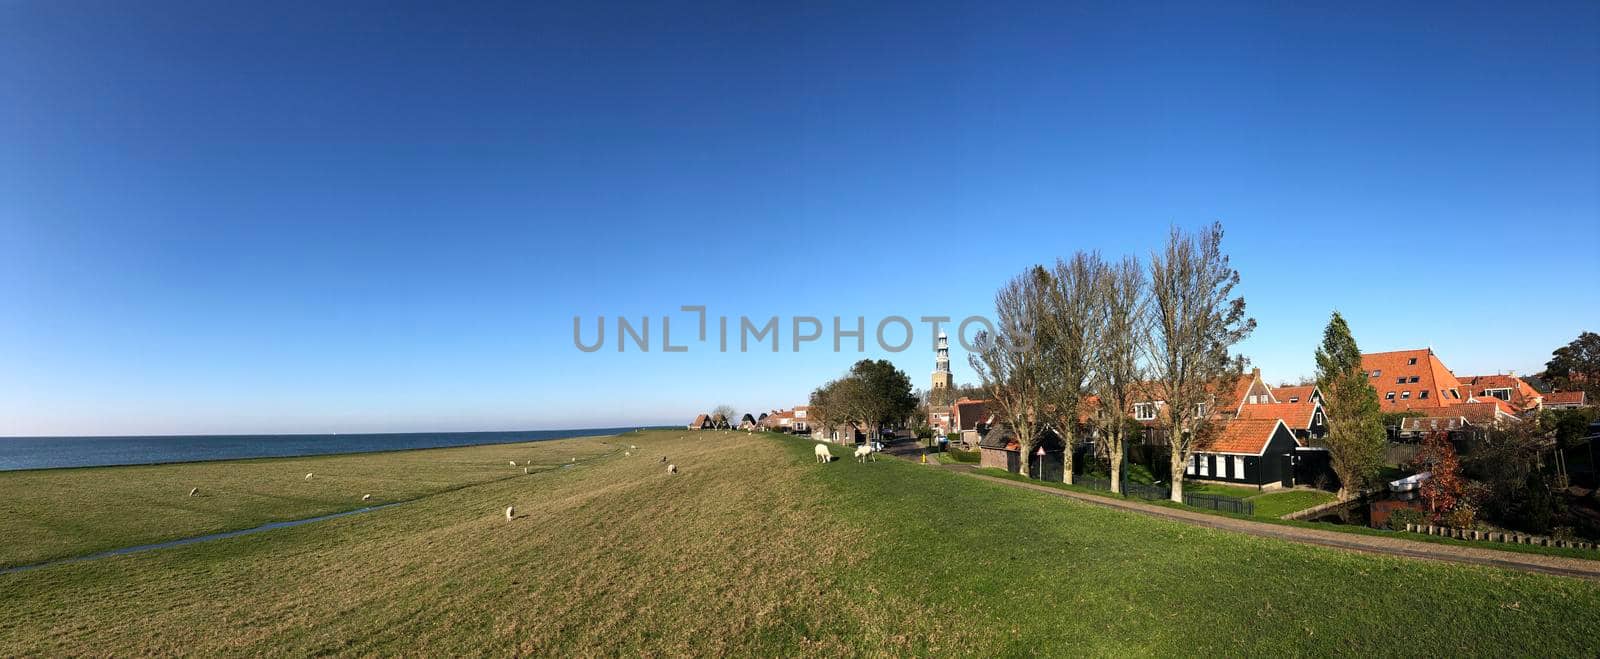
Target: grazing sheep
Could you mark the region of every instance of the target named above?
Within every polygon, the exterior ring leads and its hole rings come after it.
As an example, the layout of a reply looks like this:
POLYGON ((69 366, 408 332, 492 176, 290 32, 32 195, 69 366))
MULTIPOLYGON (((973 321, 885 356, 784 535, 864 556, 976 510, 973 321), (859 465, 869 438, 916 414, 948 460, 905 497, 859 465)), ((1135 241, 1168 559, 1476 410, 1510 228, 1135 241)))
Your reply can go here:
POLYGON ((574 457, 573 456, 570 460, 571 463, 575 463, 576 462, 576 458, 574 457))
POLYGON ((362 498, 362 501, 370 501, 371 499, 371 495, 369 494, 364 494, 362 498))
POLYGON ((527 474, 531 473, 530 468, 528 467, 524 467, 524 473, 527 474))
POLYGON ((505 511, 505 516, 507 520, 513 520, 515 515, 514 506, 508 506, 505 511))
POLYGON ((314 474, 312 473, 307 473, 303 479, 308 481, 311 480, 314 474))
POLYGON ((631 452, 625 452, 625 457, 631 457, 631 452))
POLYGON ((866 444, 857 448, 854 453, 854 456, 858 461, 863 463, 867 461, 869 456, 875 462, 875 454, 870 444, 866 444))
POLYGON ((675 464, 669 464, 667 468, 669 475, 675 475, 677 472, 677 468, 675 464))
POLYGON ((819 443, 815 445, 814 452, 818 461, 818 462, 825 463, 831 461, 832 456, 827 446, 819 443))
POLYGON ((517 466, 515 461, 508 461, 510 466, 517 466))
POLYGON ((194 497, 192 496, 197 496, 199 491, 198 487, 197 487, 190 489, 189 496, 194 497))
POLYGON ((637 446, 635 445, 631 445, 630 443, 629 447, 630 449, 637 450, 637 446))

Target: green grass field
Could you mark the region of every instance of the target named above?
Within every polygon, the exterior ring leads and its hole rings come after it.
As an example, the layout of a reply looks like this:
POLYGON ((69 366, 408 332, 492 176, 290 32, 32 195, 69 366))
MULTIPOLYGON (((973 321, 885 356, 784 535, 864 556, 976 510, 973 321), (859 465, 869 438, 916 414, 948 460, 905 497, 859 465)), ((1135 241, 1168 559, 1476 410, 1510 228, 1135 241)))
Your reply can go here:
MULTIPOLYGON (((616 654, 815 655, 857 654, 1248 655, 1402 654, 1595 656, 1600 642, 1588 624, 1600 610, 1600 583, 1351 553, 1195 527, 1024 491, 902 461, 813 463, 810 441, 729 433, 658 431, 628 437, 641 448, 628 458, 591 439, 557 449, 598 457, 575 467, 449 489, 391 508, 297 528, 0 576, 0 655, 616 654), (683 471, 668 477, 658 458, 664 454, 683 471), (504 520, 506 505, 516 505, 520 518, 504 520)), ((70 515, 79 498, 134 469, 62 471, 60 503, 39 494, 30 514, 70 515)), ((361 456, 374 472, 388 466, 431 482, 428 451, 361 456)), ((6 555, 26 555, 27 535, 0 537, 6 555)), ((174 517, 126 511, 146 527, 174 517)), ((77 532, 84 546, 96 544, 92 528, 77 532)))
POLYGON ((1292 491, 1271 492, 1254 496, 1249 499, 1254 505, 1254 516, 1276 518, 1284 515, 1331 502, 1337 499, 1336 494, 1314 490, 1290 490, 1292 491))

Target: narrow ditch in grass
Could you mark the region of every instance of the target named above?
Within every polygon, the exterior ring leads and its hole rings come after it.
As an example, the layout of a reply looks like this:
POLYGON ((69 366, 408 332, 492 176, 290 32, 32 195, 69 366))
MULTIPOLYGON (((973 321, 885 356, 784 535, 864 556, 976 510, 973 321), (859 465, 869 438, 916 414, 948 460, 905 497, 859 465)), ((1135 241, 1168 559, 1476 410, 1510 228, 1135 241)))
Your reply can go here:
POLYGON ((109 550, 82 556, 54 560, 28 565, 0 569, 0 575, 33 570, 51 566, 81 562, 105 558, 247 535, 308 524, 370 512, 411 502, 403 501, 367 507, 303 519, 269 523, 252 528, 204 535, 168 541, 109 550))
POLYGON ((563 470, 597 460, 614 456, 623 449, 619 448, 611 452, 526 473, 446 489, 409 499, 300 519, 267 523, 256 527, 220 532, 101 551, 73 557, 58 558, 32 564, 0 568, 0 575, 29 571, 42 568, 169 548, 260 533, 304 525, 371 512, 473 487, 502 482, 518 478, 563 470))

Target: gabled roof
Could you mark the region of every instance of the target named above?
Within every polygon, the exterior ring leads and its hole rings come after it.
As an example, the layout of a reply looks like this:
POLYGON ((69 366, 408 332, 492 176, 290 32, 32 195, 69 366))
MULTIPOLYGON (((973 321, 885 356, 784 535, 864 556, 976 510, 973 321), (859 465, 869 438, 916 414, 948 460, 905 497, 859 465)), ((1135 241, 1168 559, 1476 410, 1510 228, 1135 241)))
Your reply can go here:
MULTIPOLYGON (((995 424, 985 436, 981 438, 979 444, 980 448, 985 448, 1007 450, 1018 450, 1020 445, 1016 440, 1016 433, 1011 430, 1010 424, 995 424)), ((1049 428, 1042 428, 1036 432, 1036 446, 1042 446, 1049 450, 1060 450, 1064 445, 1059 435, 1049 428)))
POLYGON ((1198 451, 1209 453, 1227 453, 1251 455, 1262 455, 1281 426, 1288 433, 1288 428, 1281 419, 1250 419, 1240 418, 1228 421, 1224 424, 1217 438, 1208 446, 1198 451))
POLYGON ((1304 386, 1293 386, 1273 388, 1271 391, 1276 401, 1280 403, 1298 402, 1309 401, 1312 397, 1313 393, 1317 391, 1316 385, 1308 385, 1304 386))
POLYGON ((702 427, 710 423, 711 417, 707 414, 702 413, 702 414, 697 415, 691 425, 694 427, 702 427))
POLYGON ((1442 408, 1435 412, 1434 416, 1458 416, 1466 418, 1472 425, 1488 425, 1503 419, 1516 419, 1508 404, 1496 398, 1488 397, 1459 403, 1442 408))
POLYGON ((1450 370, 1444 366, 1431 349, 1419 349, 1362 354, 1362 368, 1368 373, 1368 380, 1378 393, 1381 410, 1385 412, 1432 409, 1450 405, 1465 400, 1468 394, 1450 370), (1429 393, 1425 398, 1421 392, 1429 393), (1408 398, 1405 392, 1411 392, 1408 398))
POLYGON ((1308 399, 1297 403, 1289 403, 1285 402, 1262 404, 1245 405, 1239 414, 1239 419, 1259 419, 1263 420, 1282 419, 1290 429, 1309 429, 1315 418, 1315 412, 1320 409, 1320 405, 1308 399))
POLYGON ((961 399, 952 406, 952 418, 958 420, 959 430, 975 430, 978 424, 986 421, 990 416, 987 410, 987 400, 981 400, 961 399))

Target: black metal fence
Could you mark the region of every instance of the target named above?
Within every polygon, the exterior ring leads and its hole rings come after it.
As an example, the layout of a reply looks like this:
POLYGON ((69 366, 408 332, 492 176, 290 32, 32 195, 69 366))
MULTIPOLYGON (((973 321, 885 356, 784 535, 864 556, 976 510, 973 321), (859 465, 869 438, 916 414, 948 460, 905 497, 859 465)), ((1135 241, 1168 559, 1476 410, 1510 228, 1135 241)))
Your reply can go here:
POLYGON ((1254 509, 1253 502, 1236 498, 1216 495, 1185 493, 1183 497, 1186 505, 1245 515, 1253 515, 1254 509))
MULTIPOLYGON (((1253 516, 1254 503, 1246 500, 1225 496, 1186 492, 1183 498, 1186 505, 1201 508, 1253 516)), ((1128 497, 1146 500, 1165 500, 1170 498, 1171 490, 1165 487, 1128 482, 1123 483, 1123 494, 1128 497)), ((1081 486, 1107 491, 1111 491, 1111 480, 1085 475, 1074 475, 1074 483, 1081 486)))

